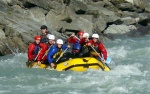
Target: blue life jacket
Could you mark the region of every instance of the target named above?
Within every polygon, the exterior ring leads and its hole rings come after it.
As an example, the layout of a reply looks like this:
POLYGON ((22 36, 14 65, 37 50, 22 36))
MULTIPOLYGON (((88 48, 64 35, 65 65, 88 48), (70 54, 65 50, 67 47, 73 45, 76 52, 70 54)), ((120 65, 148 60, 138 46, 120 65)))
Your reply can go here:
POLYGON ((39 44, 38 46, 35 42, 34 45, 35 43, 35 48, 33 54, 38 54, 39 48, 40 50, 39 44))
POLYGON ((81 48, 81 46, 78 40, 77 42, 73 44, 73 50, 80 50, 81 48))
POLYGON ((52 61, 54 61, 55 58, 53 56, 58 52, 61 50, 63 51, 68 47, 66 45, 62 45, 62 48, 60 49, 56 46, 58 45, 53 45, 50 49, 48 53, 47 57, 49 64, 53 62, 53 63, 56 63, 52 61))

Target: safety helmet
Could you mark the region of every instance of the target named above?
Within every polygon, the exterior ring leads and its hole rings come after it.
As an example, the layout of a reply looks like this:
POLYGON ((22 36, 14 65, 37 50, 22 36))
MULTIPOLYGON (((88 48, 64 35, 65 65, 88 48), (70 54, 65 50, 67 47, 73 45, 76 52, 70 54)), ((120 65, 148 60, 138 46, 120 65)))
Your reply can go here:
POLYGON ((42 25, 40 29, 47 29, 47 26, 46 25, 42 25))
POLYGON ((41 40, 41 36, 38 35, 33 38, 36 40, 41 40))
POLYGON ((78 33, 78 37, 80 35, 82 35, 85 33, 83 31, 79 31, 78 33))
POLYGON ((89 34, 88 33, 84 33, 83 36, 83 37, 88 38, 89 38, 89 34))
POLYGON ((93 33, 92 38, 99 38, 99 35, 98 34, 94 34, 93 33))
POLYGON ((63 40, 61 39, 57 39, 56 43, 59 44, 63 44, 63 40))
POLYGON ((55 36, 53 35, 49 35, 48 38, 49 39, 55 40, 55 36))

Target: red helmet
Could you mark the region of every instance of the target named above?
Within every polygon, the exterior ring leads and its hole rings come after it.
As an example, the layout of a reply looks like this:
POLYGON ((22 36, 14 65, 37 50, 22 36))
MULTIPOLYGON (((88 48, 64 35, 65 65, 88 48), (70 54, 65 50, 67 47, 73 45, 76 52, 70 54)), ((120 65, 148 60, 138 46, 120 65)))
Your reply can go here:
POLYGON ((85 33, 83 31, 79 31, 78 33, 78 37, 80 35, 82 35, 85 33))
POLYGON ((41 40, 41 36, 38 35, 33 38, 36 40, 41 40))

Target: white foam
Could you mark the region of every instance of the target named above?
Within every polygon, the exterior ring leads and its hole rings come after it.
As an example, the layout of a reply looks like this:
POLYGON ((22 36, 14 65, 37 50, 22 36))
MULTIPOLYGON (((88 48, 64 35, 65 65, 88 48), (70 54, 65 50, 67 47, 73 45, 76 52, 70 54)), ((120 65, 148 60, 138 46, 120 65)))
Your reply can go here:
POLYGON ((121 75, 119 76, 124 75, 130 76, 133 75, 141 75, 142 73, 138 68, 138 66, 132 65, 118 65, 118 67, 117 65, 113 71, 114 73, 112 74, 117 75, 121 75))
POLYGON ((128 88, 127 87, 119 86, 115 86, 108 92, 111 94, 118 94, 129 93, 128 88))
POLYGON ((115 47, 109 48, 108 51, 110 53, 108 53, 111 58, 125 58, 127 54, 128 51, 126 50, 124 46, 117 46, 115 47))
POLYGON ((65 80, 67 83, 72 81, 72 75, 70 75, 66 77, 65 80))

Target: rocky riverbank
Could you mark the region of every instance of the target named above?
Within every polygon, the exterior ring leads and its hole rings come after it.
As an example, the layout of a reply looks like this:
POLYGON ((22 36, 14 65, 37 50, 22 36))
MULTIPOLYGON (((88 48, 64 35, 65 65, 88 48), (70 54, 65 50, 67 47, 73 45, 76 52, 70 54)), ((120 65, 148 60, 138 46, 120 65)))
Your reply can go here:
POLYGON ((150 33, 150 0, 1 0, 0 3, 0 55, 4 55, 19 52, 27 52, 27 45, 33 40, 33 36, 40 34, 40 26, 44 24, 48 26, 48 30, 53 34, 59 37, 64 38, 68 35, 79 30, 83 30, 91 34, 95 32, 100 34, 102 39, 113 39, 120 36, 127 36, 131 37, 144 35, 150 33))

